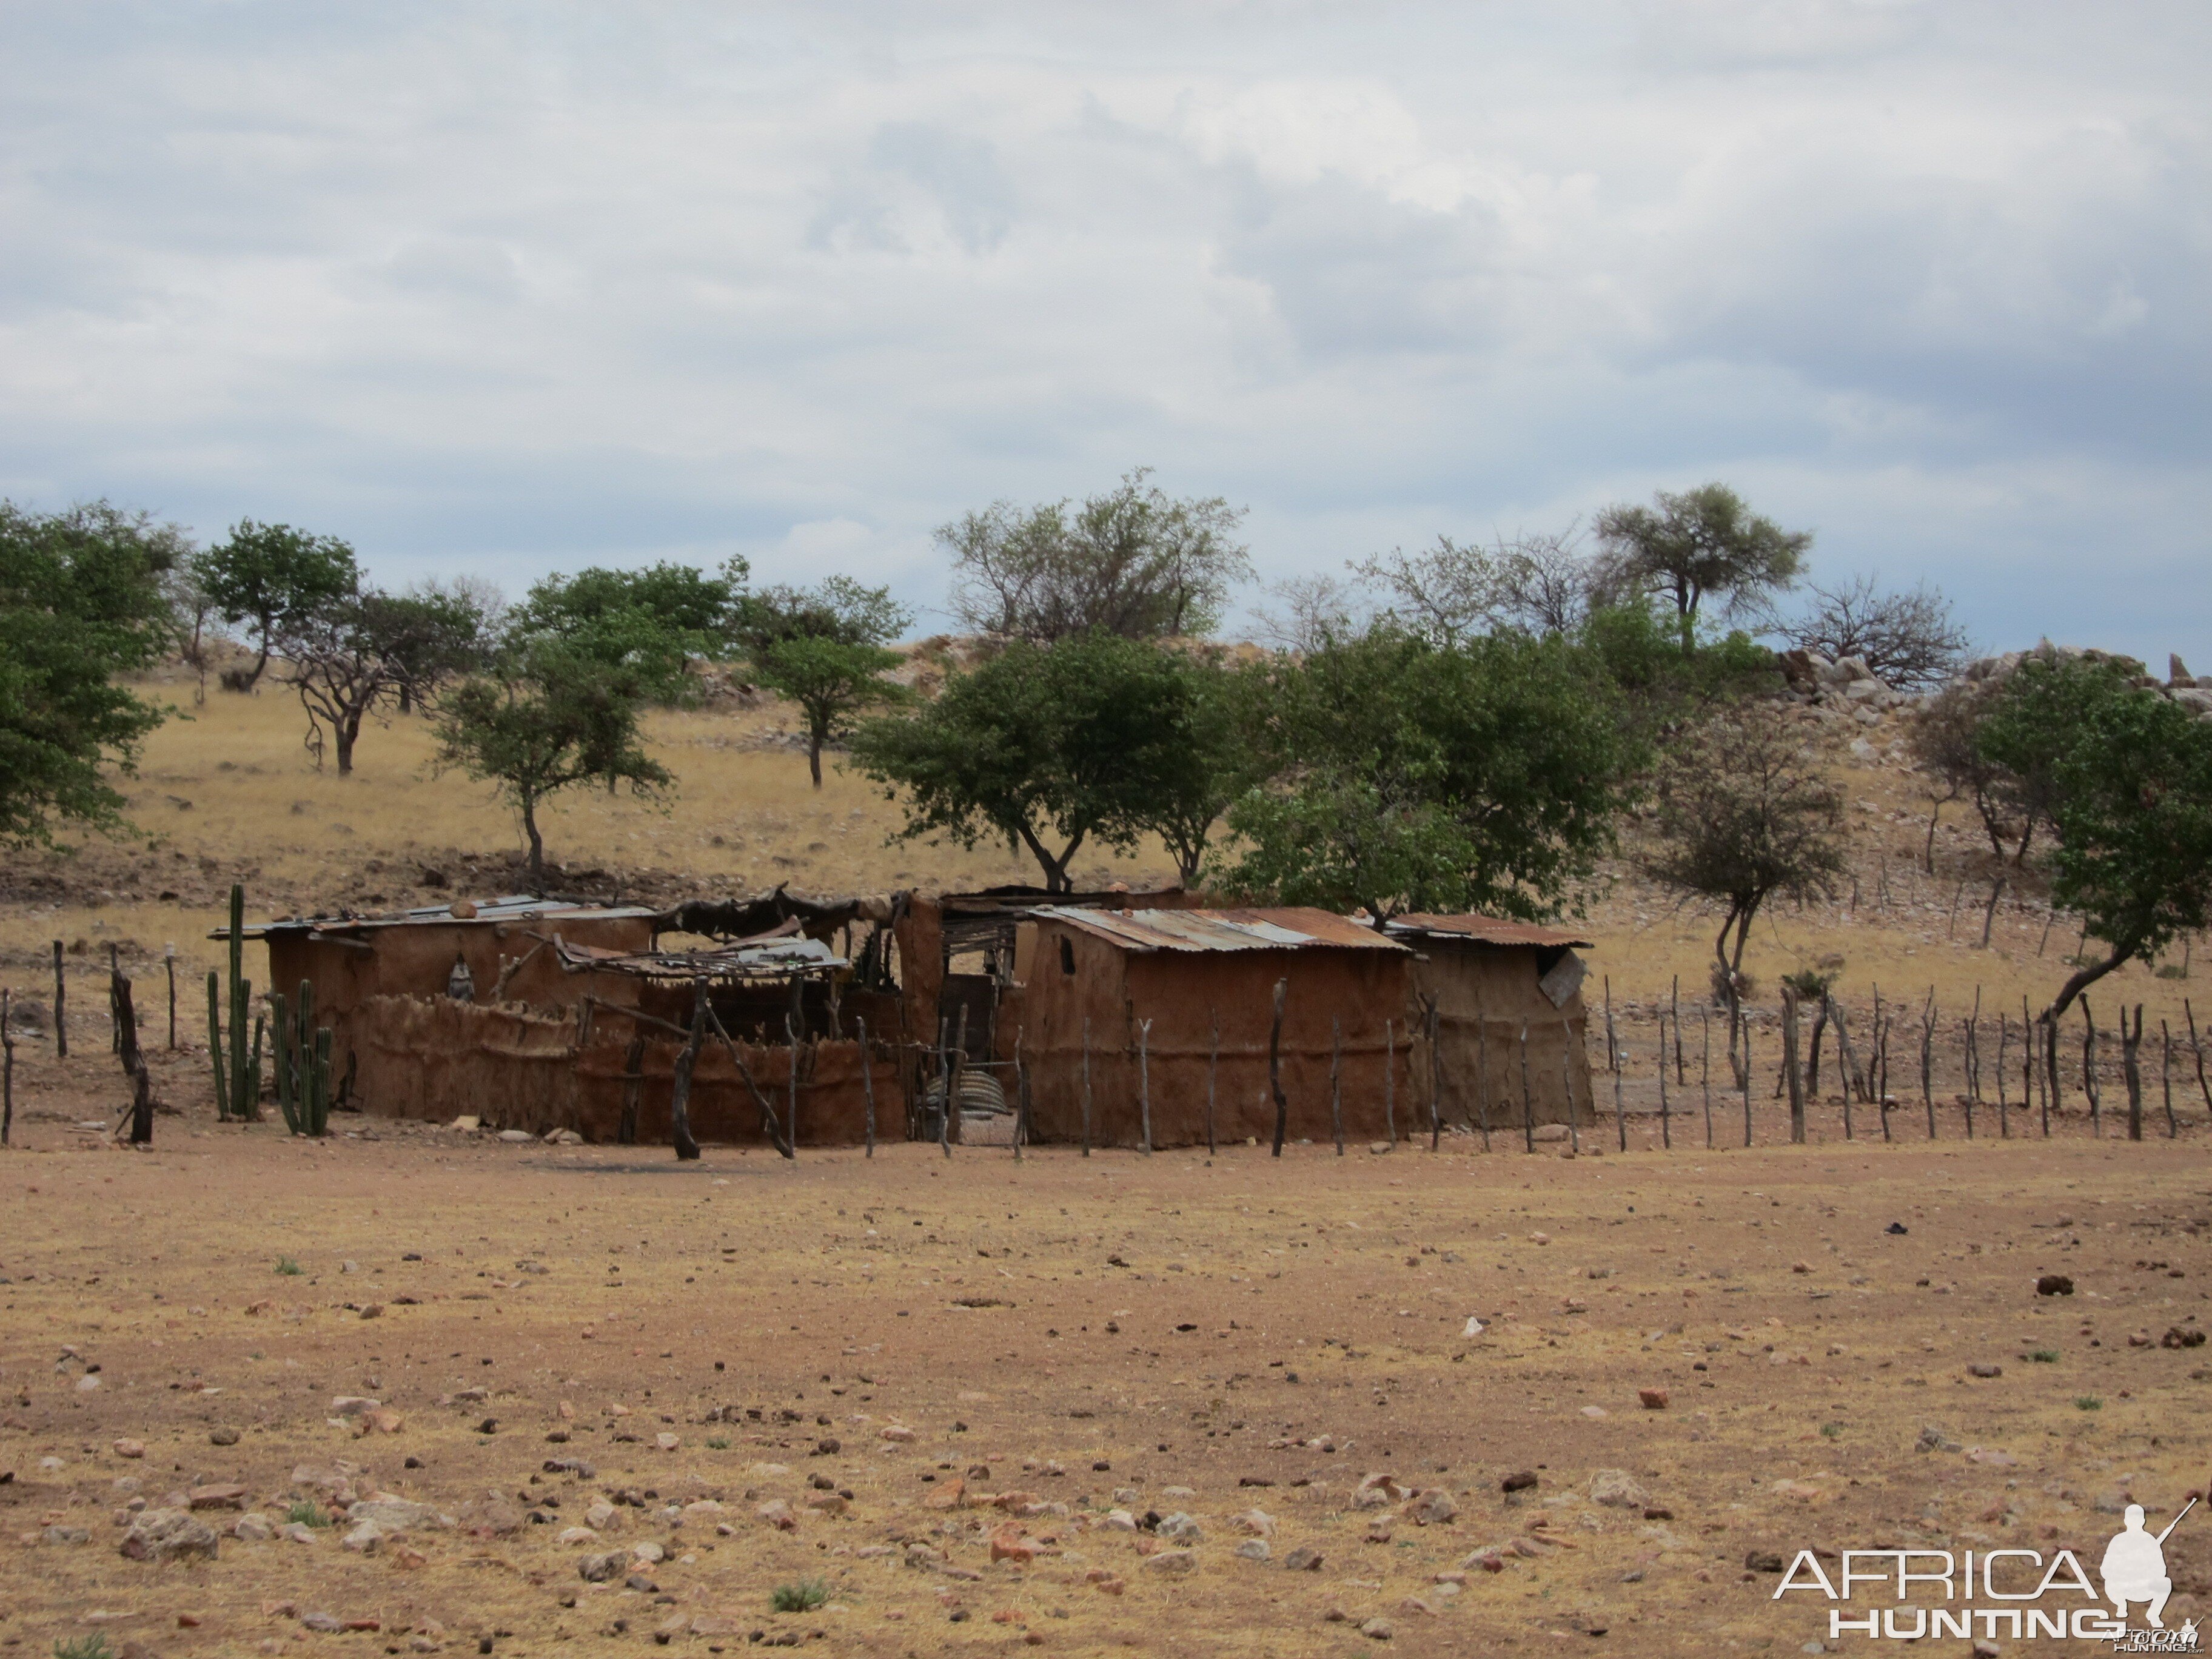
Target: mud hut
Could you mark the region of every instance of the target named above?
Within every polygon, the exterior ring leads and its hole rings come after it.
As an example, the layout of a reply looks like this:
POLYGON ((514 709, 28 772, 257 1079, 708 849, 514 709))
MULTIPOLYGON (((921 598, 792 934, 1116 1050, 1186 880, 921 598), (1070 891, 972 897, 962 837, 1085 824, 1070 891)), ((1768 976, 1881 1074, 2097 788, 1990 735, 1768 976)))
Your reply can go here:
POLYGON ((1426 1125, 1425 1103, 1414 1101, 1405 1028, 1413 951, 1371 928, 1318 909, 1121 908, 1046 905, 1032 908, 1014 927, 1013 966, 996 1016, 996 1035, 1003 1057, 1018 1051, 1029 1081, 1030 1137, 1036 1140, 1123 1146, 1143 1145, 1146 1113, 1153 1146, 1206 1143, 1209 1097, 1217 1139, 1272 1139, 1277 1114, 1269 1081, 1271 1036, 1277 1048, 1290 1139, 1333 1139, 1332 1075, 1346 1138, 1366 1140, 1426 1125), (1274 990, 1285 988, 1280 1033, 1274 1032, 1274 990))
POLYGON ((1474 915, 1410 914, 1388 922, 1388 933, 1419 952, 1411 968, 1423 1090, 1434 1073, 1440 1115, 1447 1125, 1517 1130, 1524 1120, 1522 1035, 1527 1034, 1527 1116, 1536 1124, 1591 1121, 1591 1077, 1585 1044, 1587 1018, 1580 990, 1587 969, 1577 952, 1591 943, 1571 931, 1474 915))

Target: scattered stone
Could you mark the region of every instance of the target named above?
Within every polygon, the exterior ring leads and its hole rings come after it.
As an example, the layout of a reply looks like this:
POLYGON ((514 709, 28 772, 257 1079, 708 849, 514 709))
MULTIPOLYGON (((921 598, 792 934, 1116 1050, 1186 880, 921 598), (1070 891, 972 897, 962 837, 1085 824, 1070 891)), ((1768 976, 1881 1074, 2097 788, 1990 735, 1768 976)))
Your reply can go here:
POLYGON ((2207 1334, 2202 1329, 2176 1326, 2169 1328, 2160 1340, 2161 1347, 2172 1350, 2192 1348, 2203 1346, 2207 1340, 2207 1334))
POLYGON ((82 1545, 89 1541, 90 1534, 88 1528, 57 1523, 46 1526, 41 1534, 44 1543, 52 1546, 82 1545))
POLYGON ((1261 1539, 1270 1539, 1273 1536, 1277 1523, 1274 1517, 1256 1508, 1230 1516, 1229 1525, 1237 1532, 1261 1539))
POLYGON ((1744 1561, 1745 1567, 1752 1571, 1779 1574, 1784 1571, 1785 1563, 1782 1555, 1776 1552, 1754 1550, 1747 1553, 1744 1561))
POLYGON ((1966 1369, 1970 1376, 1985 1379, 2001 1377, 2003 1374, 2002 1366, 1995 1364, 1984 1363, 1970 1363, 1966 1369))
POLYGON ((1392 1626, 1381 1617, 1372 1617, 1358 1626, 1359 1633, 1369 1639, 1380 1642, 1392 1640, 1395 1632, 1392 1626))
POLYGON ((117 1456, 125 1459, 141 1459, 145 1455, 146 1449, 143 1442, 129 1438, 118 1438, 112 1443, 112 1449, 117 1456))
POLYGON ((1954 1453, 1963 1450, 1963 1444, 1950 1435, 1948 1431, 1936 1425, 1925 1425, 1921 1430, 1916 1442, 1915 1450, 1923 1453, 1940 1451, 1954 1453))
POLYGON ((2040 1275, 2035 1282, 2036 1293, 2039 1296, 2072 1296, 2075 1292, 2074 1282, 2069 1276, 2055 1273, 2040 1275))
POLYGON ((1662 1388, 1644 1388, 1638 1389, 1640 1405, 1646 1410, 1662 1410, 1668 1407, 1670 1397, 1668 1390, 1662 1388))
POLYGON ((1620 1469, 1600 1469, 1592 1474, 1589 1490, 1591 1501, 1604 1506, 1641 1509, 1648 1503, 1647 1496, 1627 1472, 1620 1469))
POLYGON ((1283 1559, 1285 1570, 1294 1571, 1318 1571, 1323 1565, 1324 1556, 1320 1551, 1310 1546, 1300 1546, 1291 1550, 1283 1559))
POLYGON ((428 1504, 388 1496, 358 1501, 349 1507, 346 1518, 356 1523, 374 1524, 386 1535, 395 1535, 417 1527, 436 1527, 450 1523, 428 1504))
POLYGON ((213 1559, 218 1554, 219 1540, 214 1529, 183 1509, 166 1508, 143 1511, 130 1527, 118 1547, 123 1557, 136 1560, 162 1561, 194 1557, 213 1559))
POLYGON ((266 1516, 258 1512, 246 1512, 231 1528, 232 1535, 240 1540, 254 1542, 267 1541, 273 1536, 273 1525, 266 1516))
POLYGON ((192 1487, 187 1494, 188 1507, 195 1511, 214 1509, 243 1510, 247 1494, 246 1487, 234 1483, 222 1483, 192 1487))
POLYGON ((1390 1542, 1395 1530, 1395 1518, 1386 1515, 1371 1519, 1367 1525, 1364 1541, 1370 1544, 1382 1544, 1390 1542))
POLYGON ((1604 1407, 1595 1405, 1589 1405, 1581 1408, 1580 1414, 1586 1419, 1593 1420, 1603 1419, 1609 1416, 1609 1413, 1604 1407))
POLYGON ((240 1438, 240 1431, 234 1426, 223 1425, 216 1427, 210 1431, 209 1438, 211 1444, 221 1447, 236 1445, 240 1438))
POLYGON ((587 1583, 599 1583, 612 1581, 623 1568, 624 1559, 620 1553, 590 1553, 579 1559, 578 1571, 580 1577, 587 1583))
POLYGON ((1534 1470, 1521 1470, 1505 1475, 1500 1481, 1501 1491, 1510 1493, 1534 1488, 1539 1483, 1539 1477, 1534 1470))
POLYGON ((1903 1224, 1893 1221, 1884 1231, 1886 1234, 1892 1236, 1906 1236, 1909 1231, 1903 1224))
POLYGON ((1198 1570, 1199 1560, 1195 1552, 1187 1549, 1161 1551, 1144 1559, 1142 1565, 1145 1570, 1163 1576, 1176 1577, 1190 1575, 1198 1570))
POLYGON ((781 1499, 772 1499, 759 1505, 756 1512, 758 1517, 777 1529, 788 1531, 796 1529, 797 1519, 787 1503, 781 1499))
POLYGON ((333 1417, 348 1418, 359 1416, 379 1408, 381 1402, 374 1399, 357 1396, 337 1396, 332 1400, 329 1413, 333 1417))
POLYGON ((1458 1506, 1449 1492, 1443 1487, 1433 1487, 1422 1492, 1405 1506, 1401 1513, 1419 1526, 1449 1523, 1458 1516, 1458 1506))
POLYGON ((1264 1538, 1255 1537, 1245 1540, 1237 1547, 1236 1554, 1242 1559, 1264 1562, 1271 1557, 1271 1547, 1264 1538))
POLYGON ((1202 1540, 1203 1534, 1198 1521, 1187 1513, 1178 1511, 1161 1519, 1153 1528, 1158 1537, 1172 1540, 1185 1540, 1193 1542, 1202 1540))

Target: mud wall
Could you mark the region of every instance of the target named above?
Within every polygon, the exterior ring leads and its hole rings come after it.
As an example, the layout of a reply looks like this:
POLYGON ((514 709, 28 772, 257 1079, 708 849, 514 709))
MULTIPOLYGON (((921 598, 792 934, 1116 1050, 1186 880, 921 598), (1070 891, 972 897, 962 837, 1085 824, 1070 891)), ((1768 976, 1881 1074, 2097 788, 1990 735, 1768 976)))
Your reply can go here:
POLYGON ((1334 1054, 1346 1140, 1382 1139, 1388 1118, 1401 1136, 1427 1127, 1425 1085, 1417 1085, 1406 1030, 1410 957, 1395 951, 1311 949, 1280 951, 1127 953, 1079 929, 1040 924, 1018 998, 1009 995, 1000 1028, 1010 1046, 1018 1005, 1031 1081, 1033 1138, 1069 1143, 1082 1138, 1084 1022, 1089 1018, 1092 1144, 1139 1145, 1142 1078, 1148 1073, 1153 1146, 1203 1144, 1210 1073, 1218 1139, 1273 1139, 1275 1112, 1267 1079, 1273 984, 1288 982, 1280 1051, 1289 1139, 1332 1139, 1331 1072, 1334 1054), (1139 1023, 1150 1020, 1140 1065, 1139 1023), (1212 1060, 1216 1019, 1219 1030, 1218 1063, 1212 1060))
MULTIPOLYGON (((476 1115, 490 1128, 522 1128, 538 1134, 565 1127, 595 1142, 616 1142, 624 1109, 630 1022, 602 1012, 593 1021, 590 1043, 578 1051, 576 1018, 514 1006, 461 1004, 437 996, 374 998, 356 1009, 351 1019, 360 1064, 356 1097, 373 1114, 437 1121, 476 1115)), ((803 1146, 854 1146, 865 1139, 867 1094, 857 1041, 804 1042, 798 1053, 797 1144, 803 1146)), ((767 1146, 759 1106, 726 1048, 711 1042, 697 1056, 690 1103, 692 1133, 702 1143, 767 1146)), ((665 1146, 671 1139, 673 1066, 682 1043, 672 1035, 648 1032, 636 1079, 638 1143, 665 1146)), ((792 1120, 792 1048, 740 1043, 738 1052, 781 1121, 792 1120)), ((902 1139, 904 1115, 895 1064, 879 1052, 872 1067, 879 1139, 902 1139)))
MULTIPOLYGON (((1576 1121, 1587 1127, 1593 1121, 1592 1077, 1585 1046, 1587 1015, 1579 992, 1563 1006, 1554 1006, 1539 988, 1539 954, 1535 948, 1423 939, 1419 947, 1427 959, 1413 963, 1413 990, 1437 999, 1441 1114, 1445 1123, 1479 1127, 1486 1117, 1492 1131, 1519 1130, 1524 1119, 1520 1033, 1527 1025, 1528 1119, 1536 1124, 1567 1123, 1571 1097, 1576 1121)), ((1431 1048, 1415 1009, 1418 1086, 1425 1113, 1430 1085, 1431 1048)), ((1610 1100, 1598 1103, 1601 1113, 1610 1114, 1610 1100)))

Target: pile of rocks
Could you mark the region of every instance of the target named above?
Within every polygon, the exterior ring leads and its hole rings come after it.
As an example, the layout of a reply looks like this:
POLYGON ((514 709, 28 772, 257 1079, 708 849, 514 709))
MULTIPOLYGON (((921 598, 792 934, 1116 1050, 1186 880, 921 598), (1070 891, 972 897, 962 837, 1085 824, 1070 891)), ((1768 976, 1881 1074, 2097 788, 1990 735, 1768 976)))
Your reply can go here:
POLYGON ((2014 651, 1978 659, 1968 665, 1960 678, 1967 682, 1979 684, 2002 680, 2031 657, 2049 660, 2064 658, 2114 664, 2129 675, 2137 687, 2155 691, 2169 700, 2191 708, 2201 718, 2212 718, 2212 676, 2192 676, 2179 653, 2169 653, 2168 674, 2164 682, 2148 672, 2145 665, 2132 658, 2094 648, 2057 646, 2045 639, 2032 651, 2014 651))
POLYGON ((1851 719, 1868 726, 1878 725, 1882 714, 1917 705, 1921 699, 1891 687, 1872 671, 1863 657, 1852 656, 1832 661, 1817 652, 1795 648, 1777 658, 1789 686, 1788 696, 1830 719, 1851 719))

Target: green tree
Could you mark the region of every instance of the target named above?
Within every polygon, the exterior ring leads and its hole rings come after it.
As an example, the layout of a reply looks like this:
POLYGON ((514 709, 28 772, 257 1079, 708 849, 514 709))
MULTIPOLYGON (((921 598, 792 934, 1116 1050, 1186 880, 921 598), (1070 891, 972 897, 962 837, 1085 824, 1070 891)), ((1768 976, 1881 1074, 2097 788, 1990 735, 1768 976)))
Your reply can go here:
POLYGON ((1741 963, 1753 920, 1769 898, 1829 896, 1845 865, 1840 793, 1827 779, 1786 711, 1770 702, 1747 702, 1724 709, 1673 744, 1658 775, 1653 836, 1641 861, 1646 872, 1659 881, 1723 905, 1724 919, 1716 939, 1716 988, 1736 1005, 1741 983, 1741 963))
POLYGON ((1722 596, 1730 610, 1742 608, 1794 583, 1812 540, 1811 532, 1784 531, 1771 519, 1753 514, 1735 491, 1717 482, 1680 493, 1658 492, 1655 508, 1623 504, 1605 508, 1594 521, 1598 537, 1619 579, 1671 599, 1676 612, 1680 649, 1686 656, 1694 649, 1694 623, 1707 596, 1722 596))
POLYGON ((544 850, 537 810, 550 797, 578 783, 603 783, 611 790, 625 782, 635 796, 655 798, 675 781, 670 773, 645 751, 639 726, 646 688, 635 671, 607 663, 561 641, 527 638, 514 642, 486 672, 463 682, 444 698, 438 717, 439 766, 459 768, 470 776, 491 783, 516 811, 526 838, 531 879, 543 882, 544 850))
POLYGON ((1378 923, 1406 909, 1479 909, 1534 919, 1555 915, 1612 842, 1616 816, 1629 797, 1643 747, 1587 654, 1566 641, 1504 630, 1444 647, 1388 623, 1296 658, 1280 654, 1261 672, 1251 743, 1271 781, 1241 795, 1226 815, 1233 840, 1208 877, 1238 895, 1340 909, 1364 907, 1378 923))
POLYGON ((912 623, 912 614, 892 601, 886 588, 872 588, 838 574, 810 591, 780 587, 763 592, 750 607, 747 649, 755 678, 799 707, 807 720, 809 771, 815 788, 822 785, 821 754, 824 744, 849 733, 856 716, 867 710, 901 702, 909 695, 904 688, 882 677, 902 660, 885 647, 912 623))
POLYGON ((686 665, 691 658, 725 659, 738 647, 748 617, 747 563, 733 556, 713 576, 692 567, 663 562, 637 571, 589 568, 572 576, 556 574, 534 584, 511 620, 517 632, 561 640, 569 649, 634 676, 651 702, 686 703, 696 692, 686 665))
POLYGON ((957 576, 953 610, 968 628, 997 636, 1047 642, 1099 630, 1133 639, 1209 634, 1217 627, 1235 582, 1252 575, 1247 549, 1234 538, 1243 514, 1219 498, 1174 498, 1148 483, 1149 468, 1127 473, 1115 489, 1073 507, 1065 500, 1023 510, 1004 501, 940 528, 938 539, 953 554, 957 576))
POLYGON ((349 598, 359 589, 359 574, 353 548, 337 538, 314 535, 283 524, 261 524, 246 518, 233 527, 227 539, 198 555, 194 563, 202 589, 227 623, 246 623, 258 648, 257 660, 241 689, 252 689, 264 672, 275 643, 286 630, 301 626, 319 611, 349 598))
POLYGON ((2054 831, 2052 902, 2082 917, 2088 933, 2107 948, 2102 959, 2077 965, 2044 1015, 2054 1024, 2081 991, 2130 960, 2150 960, 2175 939, 2212 924, 2212 727, 2191 709, 2135 684, 2130 662, 2056 655, 2028 657, 1993 693, 1976 736, 1982 754, 2021 774, 2048 759, 2054 831))
POLYGON ((351 775, 356 744, 365 720, 380 708, 394 703, 410 708, 443 682, 481 662, 485 652, 482 615, 468 598, 436 591, 397 595, 368 589, 324 605, 287 625, 278 638, 289 665, 284 678, 299 694, 309 720, 307 744, 319 768, 325 729, 335 742, 337 774, 351 775))
POLYGON ((908 717, 878 718, 859 727, 851 741, 854 763, 905 810, 902 840, 937 835, 966 848, 994 838, 1036 858, 1049 891, 1070 890, 1069 866, 1081 848, 1092 842, 1126 850, 1151 826, 1162 780, 1177 763, 1188 690, 1172 654, 1156 645, 1098 631, 1044 646, 1018 640, 973 671, 951 677, 937 699, 908 717))
POLYGON ((115 679, 151 665, 173 641, 173 628, 161 580, 188 548, 181 531, 97 501, 42 515, 0 500, 0 844, 52 845, 56 823, 71 821, 102 829, 119 825, 124 800, 102 775, 104 765, 131 770, 141 740, 163 719, 163 710, 138 698, 115 679))

